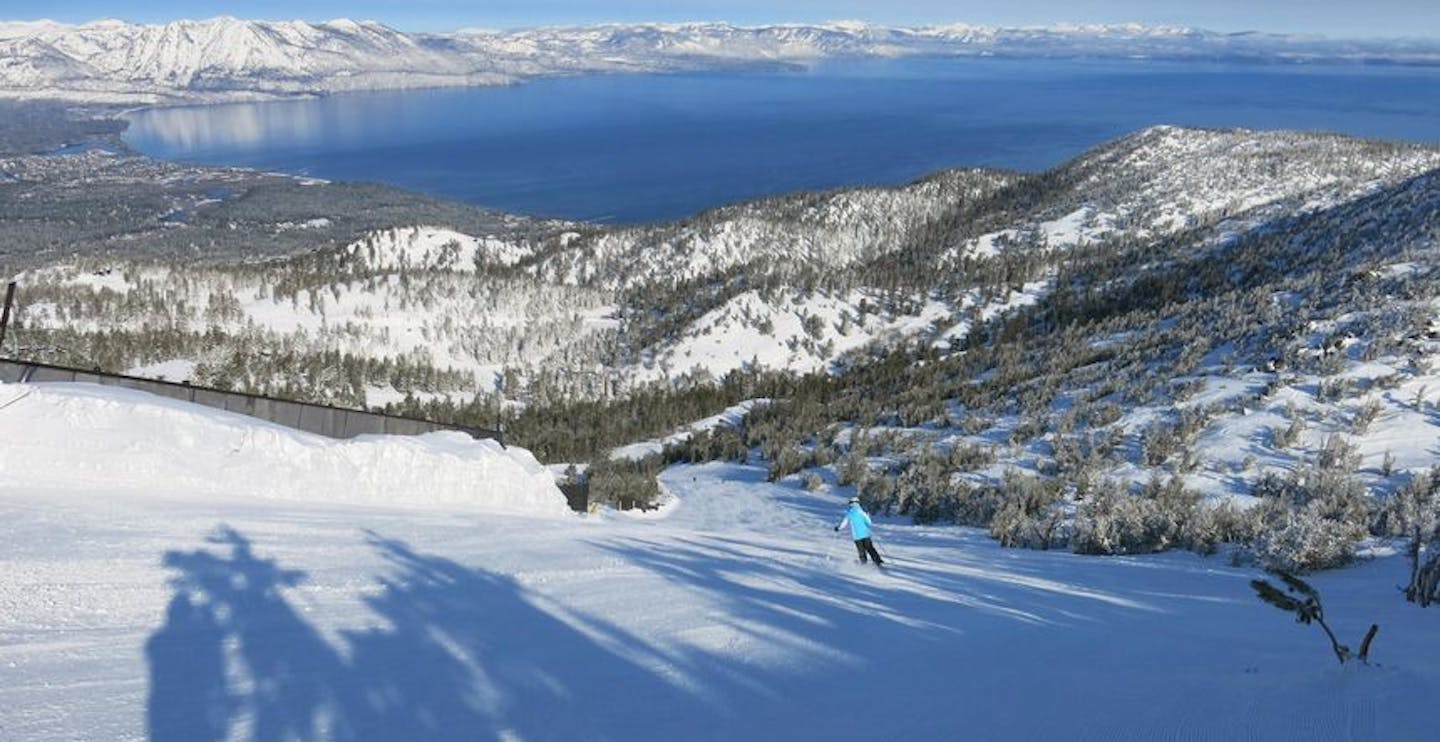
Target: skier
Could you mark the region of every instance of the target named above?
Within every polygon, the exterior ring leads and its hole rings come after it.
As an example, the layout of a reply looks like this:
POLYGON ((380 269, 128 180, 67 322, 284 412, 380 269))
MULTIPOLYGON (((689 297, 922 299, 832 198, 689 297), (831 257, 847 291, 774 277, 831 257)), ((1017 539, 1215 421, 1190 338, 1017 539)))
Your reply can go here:
POLYGON ((848 521, 861 564, 867 563, 867 556, 873 559, 877 567, 884 567, 884 562, 874 546, 871 537, 872 520, 862 508, 858 497, 851 497, 848 502, 848 508, 844 517, 833 529, 838 532, 848 521))

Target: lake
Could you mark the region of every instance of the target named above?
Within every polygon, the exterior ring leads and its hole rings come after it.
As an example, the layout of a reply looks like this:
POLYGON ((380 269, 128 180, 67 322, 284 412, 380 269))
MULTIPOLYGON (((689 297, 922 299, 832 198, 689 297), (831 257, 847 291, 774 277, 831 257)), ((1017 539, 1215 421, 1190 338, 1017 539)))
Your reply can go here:
POLYGON ((959 166, 989 166, 1031 171, 1047 169, 1105 141, 1153 124, 1336 131, 1370 137, 1440 144, 1440 69, 1390 66, 1324 66, 984 59, 906 59, 827 62, 807 70, 589 76, 546 79, 509 87, 355 93, 315 99, 146 110, 132 114, 126 142, 153 157, 195 163, 252 167, 335 180, 375 181, 512 212, 617 223, 632 223, 677 218, 717 205, 796 190, 903 183, 936 169, 959 166))

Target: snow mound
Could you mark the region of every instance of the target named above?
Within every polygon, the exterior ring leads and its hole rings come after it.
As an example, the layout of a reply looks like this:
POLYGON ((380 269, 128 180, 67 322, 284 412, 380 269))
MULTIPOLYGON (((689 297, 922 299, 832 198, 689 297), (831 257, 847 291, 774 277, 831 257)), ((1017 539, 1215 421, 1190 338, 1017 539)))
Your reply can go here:
POLYGON ((292 500, 338 504, 481 511, 540 516, 563 516, 569 511, 551 476, 528 451, 450 431, 413 437, 373 435, 338 441, 243 416, 162 398, 142 392, 80 384, 7 384, 0 387, 0 476, 7 487, 53 490, 97 489, 190 499, 221 498, 292 500))

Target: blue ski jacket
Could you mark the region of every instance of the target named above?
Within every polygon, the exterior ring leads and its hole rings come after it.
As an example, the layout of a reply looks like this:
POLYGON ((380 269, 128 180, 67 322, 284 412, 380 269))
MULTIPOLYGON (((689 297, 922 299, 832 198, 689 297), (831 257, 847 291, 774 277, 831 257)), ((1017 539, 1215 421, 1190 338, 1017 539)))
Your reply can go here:
POLYGON ((836 528, 843 527, 848 523, 854 540, 860 540, 871 536, 872 521, 859 504, 852 504, 836 528))

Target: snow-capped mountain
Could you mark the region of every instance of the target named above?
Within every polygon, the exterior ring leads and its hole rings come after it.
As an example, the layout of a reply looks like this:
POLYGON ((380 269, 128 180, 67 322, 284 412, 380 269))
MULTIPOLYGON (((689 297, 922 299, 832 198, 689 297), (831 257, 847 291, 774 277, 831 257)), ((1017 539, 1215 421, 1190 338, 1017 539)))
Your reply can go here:
POLYGON ((724 23, 614 25, 422 34, 404 33, 377 23, 337 20, 323 23, 218 19, 139 26, 112 20, 75 25, 41 22, 0 23, 0 95, 136 102, 213 100, 327 93, 349 90, 499 84, 541 76, 593 72, 689 70, 755 65, 806 64, 826 58, 924 55, 1208 59, 1255 59, 1271 61, 1373 61, 1440 64, 1440 44, 1432 41, 1343 41, 1270 34, 1227 34, 1184 28, 1125 25, 1064 25, 1042 28, 1006 28, 960 24, 909 28, 844 22, 816 25, 737 26, 724 23))
POLYGON ((54 96, 108 94, 153 98, 188 93, 198 97, 248 93, 278 95, 423 84, 465 84, 466 69, 455 58, 427 49, 413 38, 378 24, 337 21, 328 23, 240 21, 229 17, 203 21, 178 21, 155 27, 106 21, 78 26, 30 25, 0 29, 4 86, 13 90, 32 90, 54 96))
POLYGON ((208 98, 246 95, 285 95, 421 85, 450 85, 504 82, 505 78, 485 76, 459 58, 428 47, 421 40, 378 24, 338 20, 327 23, 244 21, 230 17, 201 21, 181 21, 152 26, 103 21, 84 25, 30 24, 0 27, 0 84, 14 94, 26 91, 53 97, 127 97, 155 100, 174 96, 208 98))

